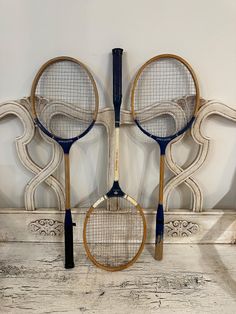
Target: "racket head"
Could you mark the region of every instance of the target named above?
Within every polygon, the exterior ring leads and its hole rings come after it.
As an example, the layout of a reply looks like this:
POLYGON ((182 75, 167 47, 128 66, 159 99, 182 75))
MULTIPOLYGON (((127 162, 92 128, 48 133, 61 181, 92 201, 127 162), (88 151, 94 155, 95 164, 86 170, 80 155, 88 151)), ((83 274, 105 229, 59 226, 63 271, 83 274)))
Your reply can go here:
POLYGON ((195 117, 199 107, 200 101, 200 96, 198 80, 194 71, 188 62, 179 56, 171 54, 163 54, 152 58, 145 63, 139 70, 134 80, 131 92, 131 111, 134 119, 139 128, 147 135, 159 141, 169 141, 186 131, 191 125, 195 117))
POLYGON ((48 136, 61 140, 77 139, 83 137, 90 129, 93 125, 97 117, 99 100, 96 84, 91 73, 85 65, 76 59, 68 56, 60 56, 47 61, 39 70, 35 77, 32 85, 30 98, 32 105, 34 118, 36 123, 48 136))
POLYGON ((83 233, 83 242, 88 258, 99 268, 109 271, 117 271, 122 270, 132 265, 139 257, 143 250, 146 238, 146 220, 142 209, 138 203, 133 199, 125 194, 124 197, 109 197, 105 194, 89 209, 85 217, 83 233))

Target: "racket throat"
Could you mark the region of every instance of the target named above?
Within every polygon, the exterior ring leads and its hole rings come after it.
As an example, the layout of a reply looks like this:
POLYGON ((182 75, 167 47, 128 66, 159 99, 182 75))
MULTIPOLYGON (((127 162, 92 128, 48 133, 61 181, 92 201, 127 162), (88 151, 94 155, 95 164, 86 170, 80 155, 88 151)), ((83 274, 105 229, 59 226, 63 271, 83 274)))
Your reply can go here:
POLYGON ((118 181, 114 181, 113 185, 109 192, 106 194, 108 198, 109 197, 124 197, 125 195, 125 194, 120 187, 120 186, 118 181))
POLYGON ((70 149, 73 144, 77 139, 75 138, 71 139, 67 139, 65 140, 61 139, 57 139, 58 144, 59 143, 63 150, 64 154, 69 155, 70 149))
POLYGON ((159 138, 155 139, 158 144, 159 144, 160 150, 160 155, 165 155, 166 149, 169 142, 169 138, 168 140, 165 140, 164 138, 160 140, 158 139, 159 138))

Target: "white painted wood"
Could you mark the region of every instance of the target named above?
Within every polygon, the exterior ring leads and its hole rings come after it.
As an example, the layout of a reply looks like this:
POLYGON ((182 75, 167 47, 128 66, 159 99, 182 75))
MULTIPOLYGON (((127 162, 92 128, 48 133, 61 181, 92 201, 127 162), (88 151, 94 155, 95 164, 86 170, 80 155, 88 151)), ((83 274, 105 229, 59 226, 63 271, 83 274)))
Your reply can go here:
POLYGON ((235 314, 236 302, 236 268, 235 264, 236 256, 235 246, 225 245, 165 245, 165 256, 163 262, 157 262, 153 257, 153 247, 147 246, 137 263, 130 268, 121 272, 111 273, 97 268, 86 258, 83 246, 75 245, 75 269, 65 270, 63 266, 63 244, 41 243, 0 243, 1 258, 0 263, 0 313, 22 314, 33 313, 69 313, 128 314, 132 313, 139 314, 147 313, 152 314, 158 313, 167 314, 174 313, 181 314, 186 313, 197 314, 201 313, 220 314, 235 314))
MULTIPOLYGON (((202 101, 202 105, 191 132, 192 138, 199 146, 198 155, 186 169, 182 169, 174 160, 172 152, 174 146, 181 138, 176 139, 167 149, 166 164, 175 175, 167 184, 165 188, 165 201, 166 243, 236 243, 236 210, 226 211, 220 210, 204 211, 202 205, 204 196, 200 186, 192 176, 204 163, 209 152, 210 139, 205 137, 203 126, 205 119, 211 115, 219 115, 236 122, 236 110, 216 101, 202 101), (183 211, 179 209, 168 211, 168 201, 172 191, 182 183, 186 184, 192 194, 193 202, 192 209, 183 211)), ((35 132, 34 124, 31 115, 29 99, 25 98, 16 102, 7 102, 0 105, 0 118, 10 114, 16 115, 22 122, 24 129, 23 135, 16 139, 17 153, 23 165, 35 175, 25 187, 25 209, 0 209, 0 241, 40 241, 45 242, 62 241, 62 227, 64 212, 64 191, 63 184, 56 179, 53 174, 61 163, 62 153, 58 145, 47 138, 44 134, 40 133, 43 139, 52 145, 53 151, 51 158, 44 167, 39 166, 30 155, 27 146, 33 139, 35 132), (56 194, 58 202, 58 209, 49 208, 35 210, 34 197, 37 189, 42 182, 46 182, 56 194)), ((107 187, 112 184, 114 177, 114 142, 115 138, 114 129, 114 118, 112 109, 106 108, 99 111, 97 123, 105 126, 108 136, 108 160, 107 187)), ((155 226, 155 209, 145 209, 148 225, 148 235, 147 242, 153 243, 155 226)), ((75 230, 75 240, 80 242, 85 209, 77 209, 72 210, 77 225, 75 230)), ((121 116, 121 125, 132 125, 133 121, 130 112, 123 110, 121 116)))
MULTIPOLYGON (((19 158, 23 165, 35 175, 28 183, 25 190, 25 208, 28 210, 35 210, 34 196, 39 185, 45 181, 54 191, 57 197, 59 210, 64 210, 64 190, 62 184, 53 175, 61 163, 62 157, 62 152, 60 148, 54 141, 50 139, 41 132, 40 133, 43 139, 52 145, 52 149, 53 153, 50 160, 44 168, 40 167, 31 157, 27 149, 27 145, 32 139, 34 135, 34 125, 31 114, 31 107, 28 97, 16 102, 5 103, 1 105, 2 114, 0 118, 10 113, 13 113, 20 118, 24 126, 24 134, 21 139, 16 139, 17 151, 19 158)), ((172 146, 182 138, 177 139, 168 147, 166 159, 167 164, 170 169, 175 175, 166 185, 164 194, 165 204, 165 210, 168 211, 168 200, 173 189, 185 182, 193 196, 193 211, 202 211, 202 193, 200 187, 192 176, 201 166, 206 158, 209 144, 202 134, 201 127, 205 118, 212 114, 222 114, 226 112, 225 116, 230 119, 234 120, 235 111, 219 103, 215 105, 212 111, 212 101, 204 105, 200 112, 192 130, 193 139, 200 145, 199 152, 196 158, 187 169, 183 169, 174 162, 172 154, 172 146)), ((115 143, 113 110, 107 108, 100 110, 98 116, 97 123, 105 126, 108 136, 108 176, 108 186, 112 183, 114 171, 114 143, 115 143)), ((134 123, 129 111, 121 111, 121 125, 127 125, 134 123)))
MULTIPOLYGON (((207 212, 195 213, 185 210, 178 210, 171 212, 167 212, 165 216, 165 243, 200 243, 204 244, 211 243, 236 243, 236 215, 235 211, 212 210, 207 212)), ((55 209, 50 208, 48 209, 38 209, 33 212, 29 212, 22 209, 9 209, 0 211, 0 241, 4 242, 11 241, 49 242, 63 242, 63 229, 64 213, 55 209)), ((81 243, 82 237, 83 223, 87 209, 85 208, 76 209, 72 209, 73 220, 76 224, 74 231, 74 241, 81 243)), ((144 211, 147 221, 147 243, 154 243, 156 210, 154 209, 149 209, 144 211)))
MULTIPOLYGON (((38 185, 44 181, 54 190, 57 196, 59 208, 64 207, 64 191, 61 185, 56 178, 51 175, 59 165, 61 158, 60 150, 57 144, 53 142, 49 142, 53 144, 53 154, 52 159, 47 166, 43 170, 31 157, 27 149, 27 146, 31 141, 35 133, 35 129, 33 120, 31 114, 29 99, 25 98, 21 100, 16 102, 5 102, 0 105, 0 118, 1 118, 9 114, 13 114, 17 116, 21 121, 23 125, 24 129, 24 134, 20 137, 16 138, 16 147, 18 156, 23 165, 29 170, 35 174, 35 176, 28 184, 25 189, 25 208, 28 210, 35 210, 34 197, 35 191, 38 185)), ((45 136, 44 137, 45 140, 49 141, 45 136)))
MULTIPOLYGON (((64 199, 63 184, 52 175, 58 168, 63 154, 56 143, 50 142, 53 148, 53 154, 47 164, 42 168, 30 155, 27 146, 32 140, 35 133, 34 125, 30 113, 30 104, 27 98, 16 102, 8 102, 0 105, 0 118, 8 114, 14 114, 21 120, 24 128, 23 135, 16 139, 17 153, 23 165, 35 175, 25 188, 25 208, 0 208, 0 313, 26 314, 30 313, 110 313, 121 314, 166 313, 222 313, 230 314, 235 312, 236 304, 236 275, 235 260, 236 256, 235 245, 223 245, 223 243, 236 244, 236 211, 216 209, 205 211, 202 207, 204 194, 193 175, 204 163, 208 155, 210 140, 204 134, 203 128, 204 120, 209 116, 215 114, 223 116, 227 119, 236 121, 236 111, 221 103, 211 101, 204 104, 192 129, 193 140, 200 146, 195 160, 185 169, 175 163, 172 152, 174 146, 181 138, 176 139, 169 147, 167 153, 167 165, 175 175, 167 184, 165 190, 166 213, 165 218, 165 254, 163 262, 156 262, 153 257, 156 209, 145 209, 148 229, 147 242, 153 245, 147 245, 144 253, 134 266, 122 272, 111 274, 95 268, 85 256, 84 248, 81 244, 82 238, 83 222, 87 208, 72 208, 73 218, 77 225, 74 230, 76 268, 69 271, 64 270, 63 265, 64 247, 63 243, 64 199), (186 184, 193 197, 192 209, 182 209, 168 210, 168 201, 172 191, 182 183, 186 184), (46 182, 56 194, 59 208, 35 208, 34 197, 37 189, 42 182, 46 182)), ((108 136, 108 173, 107 178, 108 186, 112 183, 114 170, 114 140, 113 113, 111 109, 105 108, 99 112, 97 123, 105 126, 108 136)), ((122 125, 131 125, 133 121, 128 111, 122 111, 121 120, 122 125)), ((41 135, 45 141, 49 141, 42 133, 41 135)))

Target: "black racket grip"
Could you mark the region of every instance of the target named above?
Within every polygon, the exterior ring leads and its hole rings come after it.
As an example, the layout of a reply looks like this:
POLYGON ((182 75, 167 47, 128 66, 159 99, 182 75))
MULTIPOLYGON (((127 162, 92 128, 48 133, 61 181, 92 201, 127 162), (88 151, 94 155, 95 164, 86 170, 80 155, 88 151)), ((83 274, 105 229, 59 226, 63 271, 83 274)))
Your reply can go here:
POLYGON ((67 269, 74 268, 74 263, 73 244, 73 226, 75 226, 76 225, 72 222, 72 218, 71 211, 67 209, 65 214, 64 229, 64 234, 65 240, 64 238, 65 246, 65 268, 67 269))
POLYGON ((155 254, 154 256, 156 260, 162 260, 163 256, 163 246, 164 228, 164 212, 163 205, 161 204, 159 204, 157 209, 156 220, 156 233, 155 250, 155 254))
POLYGON ((119 48, 114 48, 113 50, 112 48, 113 62, 113 101, 115 112, 115 119, 116 123, 119 123, 120 119, 120 108, 122 100, 122 59, 123 49, 119 48))

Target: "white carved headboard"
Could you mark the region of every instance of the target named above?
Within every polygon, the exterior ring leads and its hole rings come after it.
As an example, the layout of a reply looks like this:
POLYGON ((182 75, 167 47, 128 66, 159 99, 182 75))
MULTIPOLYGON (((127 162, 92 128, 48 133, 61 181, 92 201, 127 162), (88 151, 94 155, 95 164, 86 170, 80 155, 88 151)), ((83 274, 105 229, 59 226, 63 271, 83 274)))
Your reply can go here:
MULTIPOLYGON (((203 101, 195 122, 191 130, 188 134, 198 146, 198 151, 194 159, 184 169, 175 162, 173 155, 173 147, 184 135, 172 142, 168 147, 166 157, 166 164, 174 175, 166 184, 164 193, 165 209, 165 228, 166 242, 213 243, 236 243, 236 210, 225 211, 221 209, 204 210, 203 206, 204 194, 199 184, 193 176, 204 163, 209 152, 210 140, 204 134, 203 126, 205 119, 212 115, 219 115, 236 122, 236 110, 216 101, 203 101), (185 184, 192 200, 192 208, 169 210, 168 206, 171 193, 182 184, 185 184)), ((17 116, 23 124, 23 134, 16 139, 16 147, 18 156, 21 162, 29 171, 33 173, 33 177, 25 187, 24 194, 25 209, 0 208, 0 241, 62 241, 63 224, 64 194, 63 184, 53 175, 61 163, 62 159, 62 151, 58 145, 41 133, 43 140, 52 145, 52 157, 44 167, 38 165, 31 156, 28 149, 28 145, 35 136, 35 127, 31 116, 29 99, 25 98, 18 101, 5 102, 0 105, 0 118, 10 114, 17 116), (56 196, 58 208, 44 208, 36 209, 35 202, 35 193, 42 182, 47 184, 56 196)), ((113 180, 113 150, 114 144, 113 111, 109 108, 104 108, 99 111, 97 122, 105 127, 108 141, 107 159, 108 161, 107 184, 113 180)), ((87 208, 74 208, 72 212, 77 225, 75 238, 81 242, 83 218, 87 208)), ((148 224, 148 242, 154 242, 155 208, 146 208, 145 212, 148 224)), ((121 125, 132 125, 133 121, 130 113, 123 110, 121 114, 121 125)))

